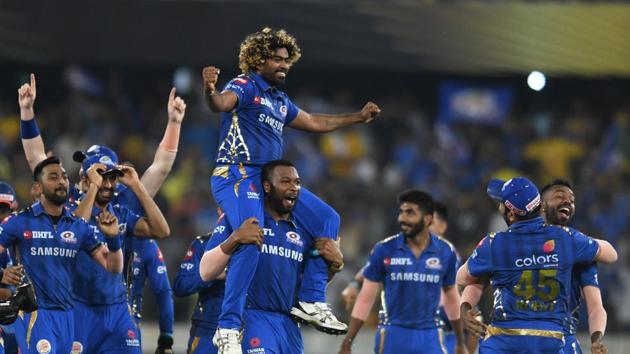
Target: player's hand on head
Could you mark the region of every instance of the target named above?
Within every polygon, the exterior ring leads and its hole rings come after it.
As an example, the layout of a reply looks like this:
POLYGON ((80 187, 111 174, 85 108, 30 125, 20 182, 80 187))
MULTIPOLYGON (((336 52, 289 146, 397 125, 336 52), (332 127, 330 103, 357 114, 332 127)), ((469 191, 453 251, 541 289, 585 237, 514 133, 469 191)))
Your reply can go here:
POLYGON ((23 268, 22 264, 17 266, 9 266, 4 269, 3 272, 2 278, 0 282, 6 285, 17 285, 21 284, 22 279, 24 275, 23 268))
POLYGON ((260 226, 258 220, 254 217, 250 217, 244 221, 235 234, 236 236, 236 241, 241 244, 255 244, 259 247, 262 247, 264 236, 263 230, 260 226))
POLYGON ((365 104, 360 113, 363 118, 364 123, 368 123, 372 121, 374 119, 380 114, 381 110, 376 104, 372 102, 369 102, 365 104))
POLYGON ((32 109, 36 98, 36 83, 35 76, 32 72, 30 75, 30 84, 28 83, 23 84, 18 90, 18 102, 21 109, 32 109))
POLYGON ((173 87, 170 92, 167 107, 168 116, 169 122, 180 123, 183 121, 185 115, 186 105, 183 99, 176 95, 176 89, 177 88, 173 87))
POLYGON ((329 238, 324 237, 316 238, 314 243, 314 247, 318 250, 320 256, 322 256, 328 263, 335 264, 339 267, 343 264, 343 256, 337 243, 333 240, 329 238))
POLYGON ((213 66, 203 67, 202 74, 203 79, 204 91, 205 95, 209 95, 214 93, 216 89, 216 84, 218 80, 218 77, 220 73, 220 69, 213 66))
POLYGON ((102 174, 102 173, 106 171, 106 167, 104 164, 100 163, 96 163, 91 166, 86 173, 87 175, 88 180, 90 184, 95 184, 97 188, 98 187, 101 187, 103 181, 102 174))
POLYGON ((135 183, 140 183, 140 179, 136 170, 134 167, 127 165, 122 164, 117 166, 117 168, 123 172, 123 176, 118 177, 118 181, 126 186, 129 186, 135 183))
POLYGON ((119 233, 119 227, 117 217, 113 214, 107 211, 108 210, 103 210, 96 218, 99 228, 107 237, 117 237, 119 233))

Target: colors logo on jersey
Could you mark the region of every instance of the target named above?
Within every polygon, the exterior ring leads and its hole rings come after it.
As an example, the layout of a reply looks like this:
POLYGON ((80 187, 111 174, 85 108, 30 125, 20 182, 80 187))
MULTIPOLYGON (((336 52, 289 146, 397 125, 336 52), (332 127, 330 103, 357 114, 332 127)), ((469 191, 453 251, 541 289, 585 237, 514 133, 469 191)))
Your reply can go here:
POLYGON ((546 253, 552 253, 555 248, 555 241, 553 240, 549 240, 545 242, 543 246, 543 252, 546 253))
POLYGON ((430 269, 434 269, 437 270, 442 269, 442 266, 439 258, 435 257, 431 257, 426 260, 426 268, 430 269))
POLYGON ((532 255, 529 257, 524 258, 520 258, 515 261, 515 266, 519 268, 526 267, 541 265, 543 268, 556 267, 558 266, 559 258, 558 254, 548 254, 543 256, 532 255))
POLYGON ((37 342, 36 347, 37 352, 41 354, 47 354, 51 353, 52 349, 51 345, 49 341, 45 339, 42 339, 37 342))
POLYGON ((68 243, 75 244, 77 241, 77 239, 72 231, 65 231, 60 234, 61 240, 62 241, 68 243))
POLYGON ((82 354, 83 352, 83 347, 82 343, 75 341, 74 341, 72 345, 72 347, 71 354, 82 354))
POLYGON ((300 235, 292 231, 290 231, 286 233, 287 241, 296 245, 300 247, 303 247, 303 242, 300 237, 300 235))

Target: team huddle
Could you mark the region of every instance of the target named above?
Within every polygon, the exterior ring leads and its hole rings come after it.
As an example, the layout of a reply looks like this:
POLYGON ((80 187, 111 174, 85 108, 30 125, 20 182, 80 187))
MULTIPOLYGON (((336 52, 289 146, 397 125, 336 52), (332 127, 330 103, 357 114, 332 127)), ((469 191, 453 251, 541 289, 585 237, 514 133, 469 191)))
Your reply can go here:
POLYGON ((618 255, 608 242, 591 238, 566 225, 576 211, 571 184, 560 179, 540 190, 525 177, 491 181, 487 189, 509 227, 507 231, 487 234, 463 266, 454 246, 445 239, 447 208, 422 190, 405 190, 398 196, 400 232, 375 244, 367 263, 342 294, 353 314, 348 326, 336 318, 325 296, 328 283, 345 266, 339 244, 340 217, 334 208, 301 185, 299 172, 291 161, 283 160, 283 130, 286 126, 314 133, 325 133, 376 119, 381 109, 370 101, 356 114, 316 114, 302 111, 279 87, 301 55, 296 39, 283 30, 263 29, 246 37, 240 46, 239 65, 242 73, 217 91, 220 69, 208 66, 202 71, 204 96, 210 109, 221 114, 219 145, 210 180, 213 199, 219 207, 219 219, 206 235, 198 236, 187 250, 171 288, 162 256, 155 240, 170 237, 168 222, 153 199, 171 170, 176 157, 186 105, 172 88, 167 104, 168 124, 151 166, 140 175, 131 163, 119 161, 116 151, 99 144, 71 156, 81 166, 78 178, 72 185, 59 157, 48 156, 35 118, 36 76, 18 90, 22 143, 27 162, 33 174, 32 205, 18 212, 14 189, 0 182, 0 265, 1 269, 0 316, 3 337, 0 353, 141 353, 142 290, 148 281, 159 305, 160 331, 156 353, 173 353, 173 296, 184 297, 197 294, 187 352, 232 354, 253 353, 298 354, 305 352, 299 325, 309 325, 326 334, 345 335, 341 347, 330 352, 351 353, 353 341, 369 314, 378 294, 383 293, 374 353, 469 353, 479 348, 480 353, 581 353, 575 335, 582 296, 588 308, 592 353, 608 352, 602 341, 607 319, 601 302, 595 262, 614 263, 618 255), (490 285, 494 292, 493 315, 489 326, 480 321, 476 307, 484 288, 490 285))

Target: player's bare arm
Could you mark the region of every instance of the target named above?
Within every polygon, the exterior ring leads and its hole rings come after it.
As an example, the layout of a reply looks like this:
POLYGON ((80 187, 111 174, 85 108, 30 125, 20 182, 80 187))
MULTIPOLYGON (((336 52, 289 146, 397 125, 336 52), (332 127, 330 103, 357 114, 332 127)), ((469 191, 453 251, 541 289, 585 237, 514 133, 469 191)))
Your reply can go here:
POLYGON ((234 109, 238 101, 237 95, 234 92, 226 91, 219 93, 216 92, 216 86, 220 72, 220 69, 213 66, 209 66, 202 69, 203 85, 203 94, 209 108, 214 112, 228 112, 234 109))
POLYGON ((14 285, 16 286, 20 284, 24 275, 24 270, 22 264, 15 266, 8 266, 2 270, 2 277, 0 282, 5 285, 14 285))
POLYGON ((131 189, 138 199, 145 212, 146 216, 138 220, 134 229, 134 234, 139 236, 151 237, 161 239, 170 236, 170 229, 166 220, 161 211, 144 186, 141 182, 135 169, 130 166, 120 165, 119 168, 123 173, 123 177, 119 177, 119 182, 131 189))
POLYGON ((483 281, 479 278, 475 277, 471 275, 468 269, 468 262, 465 262, 459 269, 457 273, 456 279, 456 283, 461 286, 466 286, 472 284, 479 284, 483 281))
POLYGON ((363 272, 365 267, 362 267, 356 274, 354 278, 344 289, 341 294, 344 302, 344 306, 347 311, 351 311, 353 307, 364 279, 363 272))
POLYGON ((367 318, 372 307, 373 306, 380 289, 380 283, 371 281, 365 278, 363 285, 353 309, 348 331, 342 343, 339 353, 342 354, 351 354, 351 347, 356 336, 367 318))
POLYGON ((88 189, 83 198, 74 212, 75 216, 80 217, 88 223, 91 219, 93 207, 98 190, 101 187, 103 180, 101 173, 107 169, 103 164, 98 163, 93 165, 88 169, 87 173, 87 183, 89 184, 88 189))
POLYGON ((178 145, 181 127, 185 115, 186 105, 183 99, 176 95, 176 89, 173 87, 170 92, 167 105, 168 121, 163 138, 155 153, 153 162, 144 173, 141 178, 142 183, 151 197, 154 197, 159 190, 172 168, 177 154, 178 145))
MULTIPOLYGON (((123 256, 120 247, 116 250, 110 250, 108 247, 100 246, 93 251, 91 255, 93 259, 111 273, 116 274, 121 273, 123 269, 123 256)), ((103 234, 109 239, 119 238, 119 224, 116 216, 106 211, 102 211, 96 218, 98 227, 103 234)))
MULTIPOLYGON (((36 81, 35 76, 32 72, 30 75, 30 84, 28 83, 23 84, 18 90, 18 101, 20 109, 20 117, 23 131, 26 128, 34 129, 33 126, 36 126, 34 109, 34 104, 36 97, 36 81)), ((44 144, 41 135, 37 133, 37 135, 26 139, 22 138, 22 143, 29 166, 32 172, 36 165, 47 157, 46 154, 44 144)))
POLYGON ((603 352, 605 347, 601 341, 601 339, 605 333, 607 321, 607 314, 605 309, 604 309, 600 290, 597 286, 588 285, 583 287, 583 291, 585 302, 587 307, 589 330, 590 334, 598 339, 595 352, 603 352))
POLYGON ((618 259, 618 254, 614 247, 607 241, 599 239, 595 239, 599 246, 598 252, 595 258, 595 261, 607 264, 615 263, 618 259))
POLYGON ((361 111, 355 113, 339 114, 311 114, 304 111, 300 110, 297 116, 289 125, 291 127, 297 129, 311 132, 324 133, 329 132, 351 125, 359 123, 369 123, 380 114, 381 110, 374 102, 367 102, 361 111))
POLYGON ((264 236, 263 230, 260 227, 257 219, 252 217, 245 220, 242 225, 229 236, 226 240, 216 247, 209 251, 206 251, 202 257, 199 268, 200 275, 203 281, 208 281, 217 279, 224 271, 231 256, 241 244, 255 244, 259 247, 262 247, 264 236))
POLYGON ((443 302, 444 310, 450 322, 456 337, 456 342, 455 353, 459 354, 463 354, 467 353, 464 334, 464 326, 460 317, 460 296, 456 286, 451 286, 443 287, 442 291, 443 293, 443 302))
POLYGON ((481 313, 475 307, 480 301, 485 285, 479 284, 472 284, 465 287, 461 296, 460 314, 465 328, 470 333, 477 338, 485 336, 486 326, 484 323, 479 320, 481 313))

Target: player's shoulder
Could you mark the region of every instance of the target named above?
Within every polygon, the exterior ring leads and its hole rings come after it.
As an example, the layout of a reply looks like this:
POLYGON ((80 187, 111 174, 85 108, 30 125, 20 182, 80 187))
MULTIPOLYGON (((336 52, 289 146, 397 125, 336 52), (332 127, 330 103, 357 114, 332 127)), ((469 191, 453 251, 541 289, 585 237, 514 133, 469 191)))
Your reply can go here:
POLYGON ((443 237, 438 235, 432 234, 437 243, 438 247, 439 247, 444 250, 449 251, 456 254, 456 250, 454 246, 450 241, 443 237))
POLYGON ((211 238, 212 234, 213 233, 207 233, 205 234, 196 236, 194 241, 192 242, 194 243, 198 243, 202 244, 206 242, 211 238))
POLYGON ((245 74, 241 74, 236 77, 233 78, 228 82, 227 87, 249 87, 253 86, 255 82, 251 76, 245 74))
POLYGON ((390 250, 398 247, 399 243, 401 237, 403 237, 402 234, 395 234, 397 235, 393 235, 389 236, 382 240, 376 243, 374 247, 374 250, 379 249, 390 250))

